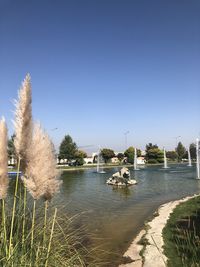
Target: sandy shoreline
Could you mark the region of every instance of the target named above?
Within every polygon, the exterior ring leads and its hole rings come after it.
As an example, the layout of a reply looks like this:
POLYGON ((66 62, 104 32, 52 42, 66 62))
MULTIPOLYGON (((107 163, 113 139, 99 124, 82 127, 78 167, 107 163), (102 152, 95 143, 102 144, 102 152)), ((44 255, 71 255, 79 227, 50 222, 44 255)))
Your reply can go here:
POLYGON ((169 202, 160 206, 158 209, 158 216, 154 217, 151 221, 146 224, 144 228, 137 236, 133 241, 126 252, 122 255, 129 258, 133 261, 130 263, 120 265, 119 267, 143 267, 141 266, 148 267, 166 267, 167 258, 163 253, 162 245, 164 244, 162 236, 162 231, 165 226, 170 214, 178 204, 179 204, 199 195, 194 195, 178 200, 169 202), (147 244, 145 248, 141 245, 137 243, 142 239, 143 236, 147 240, 147 244), (143 255, 144 259, 139 255, 142 248, 144 250, 143 255))

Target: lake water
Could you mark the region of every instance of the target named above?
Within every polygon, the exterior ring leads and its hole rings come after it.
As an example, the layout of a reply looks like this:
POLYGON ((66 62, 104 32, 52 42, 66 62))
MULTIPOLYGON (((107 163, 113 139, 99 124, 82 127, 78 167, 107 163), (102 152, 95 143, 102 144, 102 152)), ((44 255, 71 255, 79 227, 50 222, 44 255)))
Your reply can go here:
MULTIPOLYGON (((185 164, 171 165, 169 169, 162 169, 162 166, 150 166, 141 168, 138 172, 130 168, 132 178, 133 177, 138 181, 137 185, 126 188, 117 188, 106 184, 106 180, 115 172, 118 171, 119 168, 105 169, 105 174, 94 173, 94 169, 87 170, 69 171, 63 173, 62 177, 63 183, 60 194, 55 198, 54 203, 65 206, 65 212, 71 215, 80 214, 78 220, 80 226, 84 226, 87 233, 93 236, 92 245, 100 246, 102 250, 108 252, 107 258, 111 261, 104 266, 116 266, 120 263, 122 256, 134 238, 143 226, 145 221, 149 219, 157 208, 163 203, 200 192, 200 181, 195 180, 195 166, 189 168, 185 164)), ((105 253, 102 257, 106 258, 105 253)))

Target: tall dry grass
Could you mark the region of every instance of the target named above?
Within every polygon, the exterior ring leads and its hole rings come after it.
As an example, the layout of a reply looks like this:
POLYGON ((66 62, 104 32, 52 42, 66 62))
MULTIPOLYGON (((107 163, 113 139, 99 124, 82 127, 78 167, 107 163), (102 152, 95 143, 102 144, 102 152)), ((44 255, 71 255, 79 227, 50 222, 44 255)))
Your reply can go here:
POLYGON ((30 142, 32 139, 32 130, 33 126, 32 111, 32 95, 31 82, 31 78, 29 74, 27 74, 24 80, 18 93, 18 98, 15 102, 15 108, 16 106, 15 115, 14 125, 15 131, 15 136, 14 143, 17 156, 21 159, 20 165, 20 169, 21 168, 23 172, 26 168, 26 166, 28 161, 27 156, 27 152, 30 142))
POLYGON ((28 190, 34 199, 38 199, 42 197, 46 200, 51 200, 54 194, 58 193, 61 182, 59 179, 60 173, 56 168, 56 160, 54 152, 55 150, 53 145, 47 133, 44 131, 39 123, 34 125, 32 142, 30 143, 28 151, 28 162, 23 179, 28 190))
POLYGON ((15 138, 14 142, 16 153, 18 157, 17 172, 17 176, 15 180, 14 194, 8 202, 5 202, 8 186, 7 163, 7 130, 4 118, 0 122, 0 189, 1 209, 0 218, 1 222, 0 227, 0 266, 8 267, 23 266, 37 267, 78 266, 86 266, 84 261, 82 255, 89 255, 88 251, 83 248, 77 240, 74 233, 70 233, 66 225, 68 221, 57 216, 57 208, 51 207, 50 202, 52 198, 59 190, 61 183, 59 179, 59 174, 56 168, 56 162, 53 144, 48 136, 39 124, 33 126, 32 111, 32 105, 30 75, 27 75, 18 94, 18 99, 15 104, 16 108, 14 125, 15 129, 15 138), (77 251, 77 242, 80 248, 77 251), (23 172, 20 177, 20 170, 23 172), (27 195, 27 189, 30 195, 27 195))

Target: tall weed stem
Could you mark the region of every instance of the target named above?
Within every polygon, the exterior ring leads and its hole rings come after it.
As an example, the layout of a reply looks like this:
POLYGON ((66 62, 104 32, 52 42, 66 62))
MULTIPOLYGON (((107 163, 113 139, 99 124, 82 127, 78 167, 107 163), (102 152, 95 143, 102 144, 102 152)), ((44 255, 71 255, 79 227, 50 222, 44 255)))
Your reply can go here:
POLYGON ((12 243, 13 229, 15 217, 16 204, 17 196, 18 187, 19 179, 20 163, 21 160, 19 156, 17 170, 17 174, 15 188, 14 198, 13 205, 12 213, 11 226, 10 233, 9 244, 8 255, 10 259, 11 253, 12 243))
POLYGON ((51 230, 49 242, 47 251, 47 255, 45 265, 45 267, 48 267, 48 260, 51 248, 51 246, 53 235, 55 223, 57 212, 57 208, 55 208, 55 210, 53 218, 51 230))
POLYGON ((26 196, 27 190, 26 192, 26 187, 24 184, 24 194, 23 209, 23 216, 22 231, 22 249, 24 246, 25 234, 25 230, 26 216, 26 203, 27 201, 26 196))
POLYGON ((44 218, 44 222, 43 237, 43 249, 44 251, 46 240, 46 234, 47 220, 47 212, 48 206, 48 202, 46 199, 45 204, 44 218))
POLYGON ((4 245, 6 256, 6 258, 8 253, 7 240, 7 236, 6 221, 5 206, 5 201, 6 200, 2 199, 2 221, 3 225, 4 237, 3 236, 4 240, 4 245))

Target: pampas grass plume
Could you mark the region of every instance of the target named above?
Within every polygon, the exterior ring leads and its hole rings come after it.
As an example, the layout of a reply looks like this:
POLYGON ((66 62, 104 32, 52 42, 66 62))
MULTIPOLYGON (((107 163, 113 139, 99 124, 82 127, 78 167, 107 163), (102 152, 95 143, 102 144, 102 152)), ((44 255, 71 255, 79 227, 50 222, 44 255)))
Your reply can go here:
POLYGON ((8 174, 8 170, 7 163, 8 165, 7 147, 7 128, 6 123, 4 118, 3 117, 0 121, 0 199, 5 199, 7 195, 8 183, 9 183, 8 174))
POLYGON ((58 192, 61 181, 59 181, 59 172, 56 168, 56 161, 54 153, 54 148, 52 143, 48 135, 44 132, 39 123, 34 124, 33 134, 32 141, 29 146, 28 155, 28 163, 26 171, 23 180, 28 190, 35 200, 43 197, 47 200, 50 200, 54 194, 58 192))
POLYGON ((27 74, 18 93, 18 100, 15 101, 15 105, 16 109, 15 114, 15 119, 14 123, 15 131, 15 136, 14 143, 16 151, 18 157, 22 159, 21 165, 21 169, 24 171, 26 167, 27 161, 27 149, 31 140, 32 136, 32 105, 31 84, 31 78, 29 74, 27 74))

